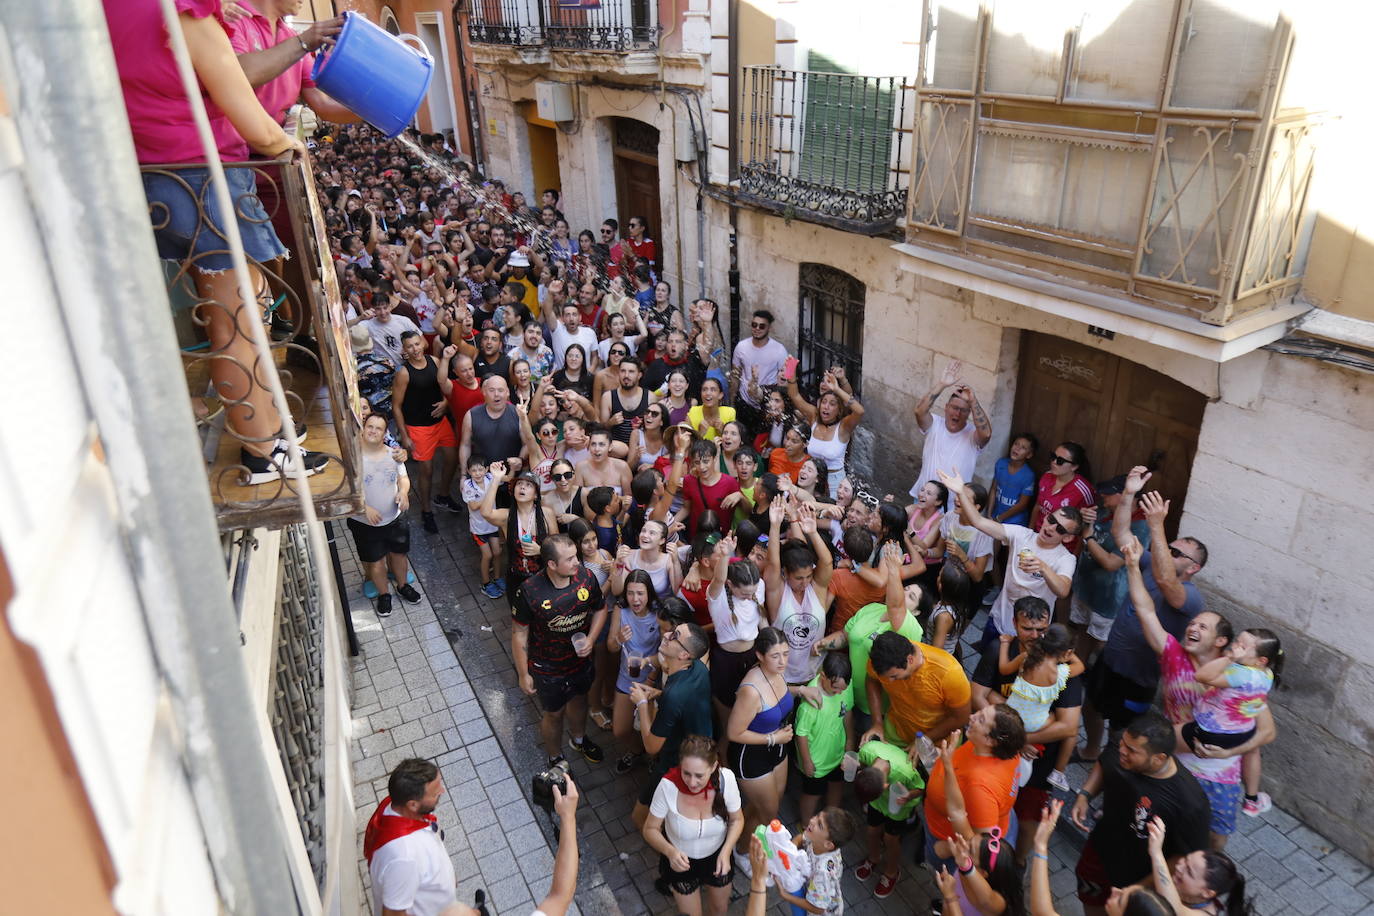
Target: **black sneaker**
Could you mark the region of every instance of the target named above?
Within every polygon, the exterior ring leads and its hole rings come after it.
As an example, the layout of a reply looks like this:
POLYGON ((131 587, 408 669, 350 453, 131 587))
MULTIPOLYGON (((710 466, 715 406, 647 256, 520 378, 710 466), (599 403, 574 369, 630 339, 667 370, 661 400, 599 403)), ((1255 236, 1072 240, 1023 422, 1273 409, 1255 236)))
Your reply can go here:
POLYGON ((379 595, 377 599, 376 609, 379 617, 389 617, 392 612, 393 599, 390 593, 379 595))
POLYGON ((598 764, 604 760, 604 753, 601 747, 594 742, 589 737, 584 736, 580 742, 576 741, 571 742, 571 746, 583 756, 589 763, 598 764))
MULTIPOLYGON (((240 463, 248 470, 247 485, 256 485, 277 480, 291 470, 290 454, 286 440, 278 439, 274 445, 271 455, 267 457, 255 455, 241 448, 240 463)), ((319 472, 328 463, 328 457, 322 453, 307 451, 302 451, 304 473, 309 476, 319 472)))
POLYGON ((441 495, 433 498, 433 504, 435 508, 442 509, 449 512, 456 513, 460 512, 460 507, 449 497, 445 495, 441 495))
POLYGON ((628 774, 639 764, 642 759, 643 755, 636 752, 631 752, 624 755, 615 762, 614 769, 616 774, 621 776, 628 774))
POLYGON ((418 603, 421 599, 421 595, 414 587, 407 583, 397 586, 396 591, 403 600, 410 603, 418 603))
POLYGON ((421 513, 423 529, 427 532, 433 534, 438 532, 438 527, 433 512, 426 511, 421 513))
POLYGON ((550 769, 557 766, 567 767, 567 761, 565 756, 561 754, 556 754, 548 758, 547 767, 545 767, 550 769))

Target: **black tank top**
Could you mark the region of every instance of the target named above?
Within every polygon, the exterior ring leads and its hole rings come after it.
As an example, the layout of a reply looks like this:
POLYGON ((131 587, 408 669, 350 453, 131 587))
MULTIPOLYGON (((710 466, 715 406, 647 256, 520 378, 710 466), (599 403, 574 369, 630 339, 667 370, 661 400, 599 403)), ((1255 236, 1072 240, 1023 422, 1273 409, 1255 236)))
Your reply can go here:
POLYGON ((523 446, 518 413, 508 404, 501 417, 492 420, 484 404, 477 404, 468 413, 471 425, 471 453, 481 455, 489 461, 503 460, 519 456, 523 446))
POLYGON ((417 368, 408 362, 404 364, 408 374, 408 385, 404 400, 400 407, 406 426, 431 426, 448 421, 446 416, 436 418, 431 415, 435 404, 445 398, 439 384, 436 361, 426 354, 424 368, 417 368))
POLYGON ((611 414, 621 412, 624 416, 624 420, 612 429, 612 438, 617 441, 629 444, 633 427, 633 419, 642 417, 646 412, 650 402, 646 391, 642 386, 639 405, 632 409, 625 407, 620 398, 620 390, 618 386, 611 391, 611 414))

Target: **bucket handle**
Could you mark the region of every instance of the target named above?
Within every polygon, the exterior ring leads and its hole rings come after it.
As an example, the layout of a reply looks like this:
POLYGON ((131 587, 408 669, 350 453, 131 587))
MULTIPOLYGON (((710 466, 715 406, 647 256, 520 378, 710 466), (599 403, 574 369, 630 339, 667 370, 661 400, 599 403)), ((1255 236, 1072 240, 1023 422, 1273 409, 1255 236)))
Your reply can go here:
POLYGON ((433 57, 421 38, 413 34, 407 33, 403 33, 395 36, 401 42, 412 41, 418 46, 416 49, 426 59, 432 61, 433 57))

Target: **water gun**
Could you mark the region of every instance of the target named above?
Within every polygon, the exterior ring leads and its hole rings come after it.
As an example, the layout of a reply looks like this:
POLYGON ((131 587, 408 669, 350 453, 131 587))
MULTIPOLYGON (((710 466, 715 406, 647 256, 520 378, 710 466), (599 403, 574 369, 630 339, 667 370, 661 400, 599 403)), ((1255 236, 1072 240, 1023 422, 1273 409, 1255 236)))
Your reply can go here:
POLYGON ((810 875, 810 860, 808 854, 793 843, 790 835, 776 818, 766 827, 760 824, 755 830, 755 835, 759 840, 768 858, 768 868, 775 881, 790 894, 798 894, 803 890, 810 875))

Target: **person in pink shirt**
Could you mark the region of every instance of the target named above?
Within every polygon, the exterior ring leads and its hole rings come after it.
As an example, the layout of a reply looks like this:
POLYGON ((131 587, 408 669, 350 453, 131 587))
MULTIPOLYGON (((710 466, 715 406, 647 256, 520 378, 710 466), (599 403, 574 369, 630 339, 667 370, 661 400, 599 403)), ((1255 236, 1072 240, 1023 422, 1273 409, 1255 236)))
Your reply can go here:
MULTIPOLYGON (((143 180, 159 255, 182 263, 183 283, 194 284, 199 320, 204 322, 211 347, 210 373, 218 395, 228 407, 231 430, 245 443, 240 456, 251 483, 263 483, 281 476, 288 455, 280 418, 264 385, 252 383, 245 369, 257 360, 249 322, 261 320, 259 307, 241 301, 223 227, 226 223, 203 167, 144 171, 143 180)), ((144 165, 203 164, 208 154, 201 144, 157 0, 103 0, 106 18, 137 158, 144 165)), ((212 136, 220 157, 231 160, 246 146, 259 154, 272 157, 305 152, 263 108, 234 56, 218 0, 176 0, 180 28, 205 101, 212 136)), ((255 289, 266 288, 262 273, 254 266, 287 254, 258 201, 252 171, 228 168, 226 177, 255 289)), ((305 453, 306 473, 315 473, 324 462, 324 456, 305 453)))

